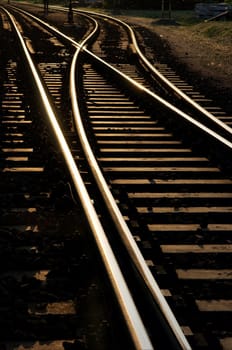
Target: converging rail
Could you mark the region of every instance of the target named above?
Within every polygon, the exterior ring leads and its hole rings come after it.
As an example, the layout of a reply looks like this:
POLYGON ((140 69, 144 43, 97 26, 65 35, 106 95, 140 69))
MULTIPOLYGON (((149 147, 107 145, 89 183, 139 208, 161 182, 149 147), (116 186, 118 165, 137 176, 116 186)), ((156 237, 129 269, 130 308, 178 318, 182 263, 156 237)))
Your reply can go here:
MULTIPOLYGON (((174 84, 171 80, 167 78, 153 65, 150 62, 141 51, 134 32, 132 28, 126 23, 118 19, 108 15, 102 14, 97 14, 92 12, 84 11, 79 11, 77 12, 91 14, 97 18, 105 18, 114 22, 118 23, 125 28, 128 33, 129 37, 129 49, 132 53, 136 53, 136 57, 137 57, 140 63, 145 69, 155 80, 163 89, 173 96, 178 97, 177 103, 180 105, 182 110, 185 110, 185 105, 187 102, 187 113, 192 115, 196 119, 197 119, 207 126, 213 128, 214 124, 218 126, 217 132, 220 133, 230 140, 232 135, 232 131, 231 127, 208 111, 198 103, 194 99, 190 97, 183 91, 174 84), (194 109, 191 111, 190 107, 194 109)), ((166 96, 167 99, 170 96, 166 96)))
MULTIPOLYGON (((150 290, 161 308, 165 313, 165 318, 167 318, 172 330, 177 337, 180 342, 184 348, 188 347, 187 343, 174 317, 153 278, 139 251, 125 222, 121 214, 116 205, 114 200, 102 175, 95 159, 92 153, 90 147, 86 153, 87 159, 91 159, 90 163, 93 173, 98 175, 97 177, 97 181, 100 187, 101 191, 105 193, 105 199, 112 215, 117 225, 121 232, 121 234, 126 242, 128 249, 131 253, 140 272, 146 280, 150 290)), ((74 78, 74 74, 72 74, 71 87, 71 95, 73 104, 75 104, 75 97, 72 96, 73 92, 75 90, 74 78)), ((86 216, 89 217, 90 222, 90 226, 94 229, 96 225, 93 221, 93 217, 92 212, 86 216)), ((76 188, 81 199, 83 194, 83 190, 79 184, 76 188)), ((87 141, 86 136, 82 145, 85 151, 87 145, 87 141)), ((83 197, 83 205, 86 205, 86 201, 83 197)), ((77 124, 80 129, 80 118, 77 124)), ((77 112, 75 115, 74 113, 74 118, 78 118, 77 112)), ((141 330, 141 325, 139 325, 138 330, 142 331, 141 330)), ((74 106, 74 111, 78 109, 74 106)), ((98 229, 97 227, 96 234, 97 236, 98 229)), ((128 315, 124 318, 128 319, 128 315)), ((99 240, 98 235, 96 240, 99 240)))
POLYGON ((90 226, 93 233, 111 282, 118 299, 119 305, 121 306, 124 317, 127 324, 136 349, 153 349, 151 343, 140 318, 122 274, 107 239, 103 228, 100 222, 79 172, 68 145, 65 139, 57 120, 57 117, 50 103, 45 91, 43 84, 40 79, 23 39, 12 16, 8 11, 4 10, 8 15, 20 41, 22 49, 27 60, 35 84, 37 88, 38 95, 41 105, 41 109, 43 109, 45 114, 49 121, 55 135, 61 151, 68 167, 76 190, 80 199, 90 226))
MULTIPOLYGON (((110 65, 86 48, 90 45, 97 47, 98 23, 91 20, 93 31, 78 42, 48 24, 47 29, 74 47, 70 76, 70 95, 72 110, 69 129, 62 133, 59 123, 63 124, 62 117, 56 115, 48 100, 43 108, 47 115, 70 173, 76 191, 84 209, 112 284, 116 289, 117 299, 123 313, 135 348, 203 349, 227 349, 231 332, 228 321, 231 317, 229 293, 223 287, 225 282, 230 285, 228 259, 222 260, 230 253, 231 209, 231 145, 229 129, 221 135, 203 121, 195 120, 191 112, 176 107, 159 95, 116 68, 117 64, 110 65), (121 284, 115 281, 111 261, 112 252, 108 240, 113 244, 117 243, 115 255, 119 265, 123 267, 123 274, 118 270, 122 281, 127 280, 128 296, 132 302, 122 299, 121 284), (87 178, 87 191, 76 165, 83 158, 82 151, 87 160, 94 178, 94 183, 87 178), (72 148, 79 140, 82 149, 76 154, 72 148), (108 209, 108 224, 104 220, 104 206, 108 209), (132 272, 136 272, 138 283, 132 279, 132 272), (95 181, 98 188, 96 195, 93 191, 95 181), (89 203, 83 193, 92 198, 89 203), (107 228, 107 239, 102 225, 107 228), (131 257, 129 261, 123 260, 127 256, 131 257), (128 304, 134 311, 130 314, 128 304), (107 227, 113 221, 115 226, 107 227), (123 241, 122 251, 118 249, 123 241), (226 321, 222 321, 226 311, 226 321)), ((51 85, 49 76, 45 79, 58 107, 60 103, 53 88, 59 85, 58 80, 51 85)), ((32 53, 34 45, 33 36, 27 41, 32 53)), ((47 24, 31 15, 31 19, 43 26, 47 24)), ((135 51, 141 53, 134 41, 133 46, 135 51)), ((43 94, 43 87, 39 83, 40 93, 38 97, 43 94)), ((22 12, 27 19, 28 13, 22 12)), ((40 54, 34 51, 34 57, 40 54)))

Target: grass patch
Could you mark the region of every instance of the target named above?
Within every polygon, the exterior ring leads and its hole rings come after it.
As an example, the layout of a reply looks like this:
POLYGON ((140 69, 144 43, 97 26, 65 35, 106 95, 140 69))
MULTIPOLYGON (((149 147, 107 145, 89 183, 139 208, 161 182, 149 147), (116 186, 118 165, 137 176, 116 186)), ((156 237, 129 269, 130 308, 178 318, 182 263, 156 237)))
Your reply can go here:
POLYGON ((196 26, 196 29, 204 35, 210 38, 216 37, 216 38, 221 36, 228 35, 232 36, 232 22, 211 22, 207 23, 202 23, 196 26))
MULTIPOLYGON (((147 18, 158 19, 162 18, 162 12, 157 10, 120 10, 120 14, 124 16, 133 17, 138 17, 147 18)), ((194 11, 171 11, 171 18, 176 21, 182 25, 186 25, 194 23, 198 23, 199 21, 196 17, 194 11)), ((168 18, 170 13, 166 10, 164 13, 164 17, 168 18)), ((111 12, 113 15, 113 10, 107 12, 111 12)))
MULTIPOLYGON (((231 45, 232 29, 232 21, 219 21, 205 22, 204 20, 197 18, 197 17, 194 11, 171 11, 171 17, 176 23, 180 25, 183 30, 183 26, 194 34, 200 37, 201 36, 218 42, 219 43, 231 45)), ((134 17, 151 18, 155 20, 154 22, 159 19, 160 19, 162 15, 161 11, 143 10, 144 11, 134 10, 121 10, 119 15, 130 17, 134 17)), ((168 18, 168 12, 165 12, 165 14, 168 18)))
POLYGON ((207 23, 205 22, 192 26, 191 30, 199 36, 202 36, 208 39, 211 39, 218 43, 231 45, 232 29, 232 22, 226 21, 228 22, 220 22, 216 21, 214 22, 209 22, 207 23))

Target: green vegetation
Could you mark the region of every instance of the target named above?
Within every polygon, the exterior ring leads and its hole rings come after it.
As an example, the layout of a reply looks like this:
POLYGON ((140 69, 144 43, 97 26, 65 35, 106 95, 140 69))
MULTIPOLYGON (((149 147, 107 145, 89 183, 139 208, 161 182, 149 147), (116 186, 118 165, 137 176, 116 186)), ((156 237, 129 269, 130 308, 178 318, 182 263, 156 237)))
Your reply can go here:
MULTIPOLYGON (((171 16, 172 20, 174 20, 177 25, 175 29, 179 28, 182 32, 184 28, 189 30, 195 35, 199 37, 203 37, 214 40, 214 42, 231 45, 232 31, 232 21, 216 21, 206 22, 202 19, 197 18, 194 11, 172 11, 171 16)), ((124 16, 131 17, 150 18, 154 19, 154 25, 156 24, 156 20, 158 21, 161 17, 162 14, 161 11, 149 10, 121 10, 117 14, 124 16)), ((100 12, 104 11, 102 8, 100 12)), ((109 14, 112 11, 108 11, 109 14)), ((168 13, 165 14, 168 16, 168 13)))
POLYGON ((202 34, 203 34, 208 37, 215 37, 228 36, 232 37, 232 22, 207 22, 209 23, 199 24, 198 26, 198 30, 202 32, 202 34))
POLYGON ((231 45, 232 29, 232 21, 223 22, 219 22, 218 21, 214 22, 206 22, 200 23, 196 25, 191 28, 194 32, 200 35, 209 39, 212 39, 219 44, 226 44, 231 45))
MULTIPOLYGON (((171 11, 171 18, 175 20, 178 24, 185 25, 187 25, 200 22, 200 21, 196 16, 194 12, 195 11, 183 11, 179 10, 177 11, 171 11)), ((162 14, 161 10, 121 10, 120 12, 122 15, 135 17, 154 18, 154 19, 163 17, 162 16, 162 14)), ((164 14, 167 18, 169 15, 167 9, 164 13, 164 14)))

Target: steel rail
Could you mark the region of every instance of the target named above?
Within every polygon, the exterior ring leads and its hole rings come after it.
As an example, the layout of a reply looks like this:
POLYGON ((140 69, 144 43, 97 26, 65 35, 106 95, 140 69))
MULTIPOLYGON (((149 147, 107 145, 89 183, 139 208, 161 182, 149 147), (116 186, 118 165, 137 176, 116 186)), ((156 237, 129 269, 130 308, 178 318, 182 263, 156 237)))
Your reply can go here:
MULTIPOLYGON (((83 132, 83 139, 82 143, 86 154, 87 159, 91 167, 93 174, 98 176, 97 182, 104 191, 104 196, 106 204, 112 217, 116 222, 120 234, 133 260, 135 265, 145 281, 151 293, 162 311, 165 315, 170 327, 176 336, 183 350, 184 349, 191 349, 183 333, 165 300, 156 282, 139 251, 131 233, 126 224, 116 204, 100 170, 95 158, 91 155, 92 151, 83 132)), ((84 51, 112 70, 120 74, 123 78, 132 83, 138 88, 147 93, 173 111, 180 115, 194 124, 217 138, 218 135, 219 140, 223 142, 231 148, 232 146, 230 142, 229 142, 201 124, 158 96, 148 90, 142 86, 104 61, 96 56, 84 47, 85 41, 82 45, 74 44, 78 48, 78 52, 84 51)), ((73 109, 76 115, 76 124, 81 125, 79 117, 79 111, 77 106, 75 106, 78 97, 75 94, 75 88, 70 88, 74 92, 72 98, 73 109)), ((75 67, 73 62, 72 67, 72 73, 74 76, 75 67)), ((76 61, 77 52, 73 57, 76 61)), ((68 39, 67 36, 61 33, 61 35, 68 39)), ((56 33, 57 29, 55 29, 56 33)), ((82 132, 78 131, 82 134, 82 132)))
POLYGON ((119 23, 123 26, 129 31, 132 43, 136 51, 143 62, 149 70, 151 72, 163 82, 167 86, 178 96, 188 103, 205 116, 221 127, 225 130, 232 136, 232 128, 217 118, 196 102, 193 100, 180 89, 176 86, 170 81, 154 67, 141 51, 139 46, 134 32, 132 28, 126 23, 119 19, 105 14, 88 11, 80 10, 73 10, 77 12, 89 13, 93 15, 106 18, 119 23))
POLYGON ((79 197, 87 219, 94 237, 113 288, 132 339, 136 350, 152 350, 153 348, 152 344, 139 314, 127 285, 108 240, 86 188, 80 174, 58 122, 52 106, 50 103, 35 66, 28 51, 25 43, 19 31, 12 15, 7 10, 3 8, 9 17, 19 39, 23 51, 31 71, 45 114, 49 121, 66 163, 73 181, 75 189, 79 197))
POLYGON ((89 55, 103 64, 109 69, 119 75, 123 80, 128 82, 142 92, 143 92, 154 99, 153 100, 157 102, 164 107, 173 112, 184 119, 208 134, 209 135, 229 148, 230 152, 232 149, 232 142, 228 140, 224 137, 218 134, 214 131, 200 122, 195 120, 195 119, 179 109, 158 95, 152 92, 148 89, 125 74, 109 64, 105 61, 94 54, 90 51, 84 47, 85 53, 86 51, 89 55))
MULTIPOLYGON (((85 132, 78 105, 78 97, 76 93, 76 64, 78 56, 81 51, 89 51, 84 47, 91 36, 90 36, 84 40, 81 45, 74 42, 77 49, 72 60, 70 75, 70 93, 74 119, 76 128, 86 157, 97 184, 103 196, 105 203, 123 241, 134 264, 142 277, 156 303, 159 307, 178 344, 178 348, 185 350, 192 350, 182 330, 161 291, 142 255, 118 207, 106 181, 103 175, 96 159, 93 153, 85 132)), ((60 33, 64 38, 68 38, 67 36, 55 29, 56 34, 60 33)), ((46 25, 42 20, 38 19, 38 21, 46 25)), ((29 15, 36 19, 33 15, 29 15)), ((49 28, 52 28, 49 24, 49 28)), ((71 41, 73 43, 72 38, 71 41)))
MULTIPOLYGON (((191 348, 184 334, 167 302, 145 261, 137 245, 129 228, 124 219, 104 177, 97 161, 90 145, 84 128, 78 103, 78 99, 76 85, 76 80, 77 74, 76 70, 78 57, 82 50, 89 51, 84 47, 92 36, 91 35, 85 39, 75 53, 72 62, 70 74, 70 93, 74 120, 77 132, 84 152, 99 189, 102 194, 107 207, 121 237, 135 265, 140 273, 153 297, 162 312, 163 313, 168 324, 176 338, 182 350, 190 350, 191 348)), ((98 26, 97 21, 95 26, 98 26)))
MULTIPOLYGON (((224 137, 218 134, 202 123, 197 121, 186 113, 182 111, 158 95, 152 92, 148 89, 125 74, 102 59, 97 56, 85 47, 85 45, 81 45, 71 38, 65 34, 61 32, 56 28, 48 23, 43 21, 35 16, 21 9, 19 11, 23 12, 33 18, 40 23, 47 26, 50 30, 54 31, 58 35, 59 35, 70 42, 75 46, 73 47, 79 48, 95 60, 102 64, 106 67, 113 72, 117 74, 125 81, 132 85, 139 90, 143 92, 152 98, 152 99, 171 111, 175 113, 175 114, 189 122, 193 125, 205 132, 212 137, 227 147, 231 152, 232 148, 232 142, 228 140, 224 137)), ((58 10, 62 10, 62 7, 56 6, 51 7, 58 10)))
POLYGON ((181 348, 181 349, 190 350, 191 348, 180 327, 174 315, 166 301, 159 287, 145 261, 136 243, 130 230, 123 217, 104 177, 92 150, 85 132, 78 104, 78 97, 76 93, 76 86, 75 82, 76 78, 76 64, 79 52, 80 52, 81 48, 79 48, 74 55, 71 68, 70 90, 73 113, 75 124, 83 150, 88 161, 95 179, 103 197, 110 214, 112 218, 132 260, 146 284, 155 301, 158 305, 176 338, 181 348))

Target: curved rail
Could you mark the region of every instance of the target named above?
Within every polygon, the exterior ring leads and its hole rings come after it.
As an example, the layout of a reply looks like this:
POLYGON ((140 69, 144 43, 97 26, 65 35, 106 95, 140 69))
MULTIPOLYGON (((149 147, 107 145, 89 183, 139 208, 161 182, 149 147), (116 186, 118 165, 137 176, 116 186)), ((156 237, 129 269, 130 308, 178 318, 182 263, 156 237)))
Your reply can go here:
POLYGON ((45 115, 49 120, 58 143, 69 170, 77 193, 79 197, 99 250, 122 311, 126 323, 130 332, 135 348, 139 350, 152 350, 153 347, 131 295, 118 264, 99 219, 85 186, 67 143, 56 118, 56 116, 52 106, 49 101, 42 83, 21 35, 16 25, 13 17, 8 11, 4 9, 11 21, 19 39, 25 56, 31 71, 36 86, 38 90, 39 96, 45 115))
MULTIPOLYGON (((152 92, 148 89, 142 85, 132 79, 122 72, 94 54, 83 45, 78 43, 74 40, 65 34, 61 32, 53 26, 45 22, 33 15, 25 11, 20 9, 20 11, 25 13, 30 16, 35 20, 47 26, 51 30, 66 40, 72 43, 75 47, 80 49, 113 72, 119 76, 125 81, 150 97, 155 101, 164 106, 177 115, 203 131, 227 147, 231 152, 232 148, 232 142, 228 140, 224 137, 219 135, 208 127, 202 123, 197 121, 186 113, 182 111, 158 95, 152 92)), ((63 8, 56 6, 51 7, 55 9, 61 10, 63 8)), ((84 13, 86 11, 79 11, 84 13)))
POLYGON ((99 16, 107 18, 119 23, 126 28, 130 35, 132 43, 137 53, 142 61, 146 66, 152 74, 159 78, 159 80, 171 89, 178 96, 188 103, 205 116, 221 127, 225 130, 232 136, 232 128, 221 121, 196 102, 194 101, 181 90, 177 87, 170 81, 161 74, 158 69, 155 68, 144 55, 141 51, 137 42, 135 34, 132 28, 128 24, 117 18, 108 15, 91 12, 77 10, 77 12, 91 13, 95 15, 95 16, 99 16))
POLYGON ((75 83, 77 59, 80 49, 78 49, 74 56, 71 68, 71 78, 70 83, 71 99, 75 123, 82 146, 96 181, 105 201, 107 207, 112 218, 115 223, 119 233, 135 265, 140 273, 151 293, 154 299, 162 311, 171 329, 175 335, 182 349, 191 349, 177 321, 167 303, 159 287, 147 265, 120 211, 115 201, 93 153, 85 132, 78 105, 78 100, 76 92, 75 83))
MULTIPOLYGON (((121 229, 123 240, 125 241, 131 255, 136 263, 137 267, 142 275, 146 274, 145 280, 152 294, 154 295, 156 300, 158 296, 158 302, 162 310, 166 308, 166 301, 163 296, 157 288, 156 283, 153 286, 153 275, 151 283, 150 278, 150 271, 145 263, 145 270, 142 269, 144 264, 143 257, 140 262, 140 252, 138 249, 130 232, 128 232, 128 228, 123 220, 121 220, 121 214, 112 197, 112 193, 109 193, 108 185, 101 180, 102 175, 94 165, 96 161, 94 157, 93 161, 92 168, 93 173, 98 175, 100 186, 104 189, 105 195, 105 201, 110 201, 107 205, 110 210, 111 214, 117 221, 117 226, 121 229)), ((93 55, 91 52, 84 48, 85 41, 82 45, 74 44, 78 49, 74 57, 72 68, 72 75, 75 76, 75 62, 77 59, 78 53, 82 50, 109 67, 109 69, 113 70, 119 74, 128 81, 134 84, 141 90, 151 95, 157 101, 165 105, 170 109, 188 120, 195 125, 200 127, 225 144, 231 149, 231 143, 220 137, 209 129, 204 126, 176 108, 168 103, 139 84, 136 83, 124 74, 118 71, 102 60, 93 55)), ((183 349, 190 349, 190 347, 183 335, 182 331, 177 324, 178 332, 175 328, 175 317, 173 321, 173 316, 171 313, 169 322, 172 329, 174 329, 174 334, 181 333, 176 336, 181 338, 180 342, 183 349)), ((73 86, 72 91, 72 97, 73 109, 75 112, 77 124, 81 125, 79 120, 80 116, 77 104, 77 97, 75 94, 75 89, 73 86)), ((88 151, 88 147, 91 152, 90 146, 86 146, 86 155, 89 162, 92 163, 92 155, 88 151)), ((79 133, 82 133, 83 143, 86 144, 84 129, 79 133)), ((70 85, 75 84, 71 80, 70 85)))
MULTIPOLYGON (((70 78, 70 90, 74 121, 83 149, 95 178, 95 179, 102 194, 107 207, 112 218, 122 238, 133 261, 143 278, 156 302, 164 314, 169 325, 176 337, 182 349, 191 349, 180 327, 166 301, 160 289, 146 263, 118 207, 116 203, 94 155, 85 132, 78 104, 78 99, 76 85, 77 72, 76 71, 78 56, 83 46, 79 47, 74 55, 71 67, 70 78)), ((88 42, 88 38, 81 44, 83 45, 88 42)))
POLYGON ((179 109, 158 95, 152 92, 148 89, 142 85, 136 82, 125 74, 114 67, 113 67, 102 59, 98 57, 90 51, 85 48, 84 50, 92 57, 96 60, 97 60, 103 64, 109 69, 117 74, 125 81, 132 85, 139 90, 149 96, 155 101, 162 105, 164 107, 173 112, 180 117, 185 120, 189 122, 200 129, 204 132, 205 132, 212 137, 226 146, 231 152, 232 148, 232 142, 228 140, 224 137, 218 134, 214 131, 200 122, 196 120, 195 119, 179 109))
MULTIPOLYGON (((83 41, 81 45, 74 42, 74 44, 77 48, 72 61, 70 76, 70 92, 74 118, 77 131, 86 157, 99 188, 103 196, 105 203, 123 241, 131 257, 134 264, 142 277, 152 296, 162 312, 180 348, 184 350, 189 350, 192 349, 183 333, 183 332, 169 306, 152 274, 145 261, 116 203, 110 191, 107 183, 102 173, 95 157, 93 153, 86 135, 79 110, 78 103, 78 97, 76 93, 76 64, 79 53, 83 50, 92 55, 94 55, 84 47, 89 39, 90 40, 92 35, 91 35, 83 41)), ((65 35, 49 25, 49 28, 53 28, 56 33, 60 33, 64 38, 69 38, 65 35)), ((78 188, 77 188, 78 193, 85 202, 82 191, 78 188)), ((135 82, 126 76, 125 77, 134 83, 135 82)), ((96 236, 98 237, 98 232, 94 231, 96 236)), ((91 221, 91 213, 88 217, 91 221)), ((39 22, 44 23, 43 21, 39 20, 39 22)), ((142 87, 138 83, 138 87, 142 87)), ((31 16, 36 19, 32 14, 31 16)), ((82 204, 86 207, 85 203, 82 204)), ((71 41, 73 43, 72 38, 71 41)))
POLYGON ((232 137, 232 128, 217 118, 196 102, 194 101, 165 77, 154 67, 144 55, 141 51, 139 46, 137 42, 135 34, 132 28, 126 23, 119 19, 105 14, 101 14, 82 10, 75 10, 75 12, 85 13, 89 13, 100 17, 107 18, 120 24, 125 27, 128 32, 129 32, 132 44, 136 51, 139 57, 151 73, 158 77, 161 82, 175 93, 178 97, 182 99, 193 107, 199 112, 219 126, 227 132, 232 137))

